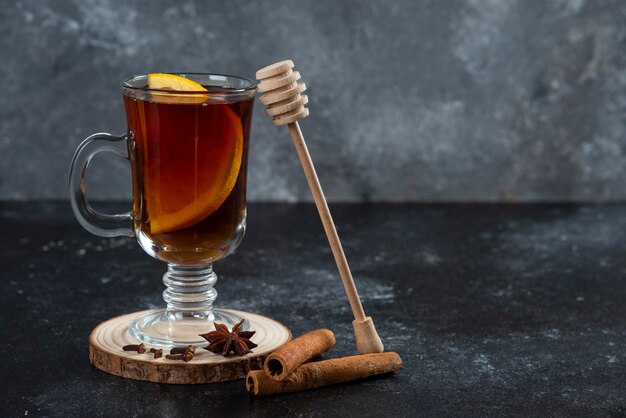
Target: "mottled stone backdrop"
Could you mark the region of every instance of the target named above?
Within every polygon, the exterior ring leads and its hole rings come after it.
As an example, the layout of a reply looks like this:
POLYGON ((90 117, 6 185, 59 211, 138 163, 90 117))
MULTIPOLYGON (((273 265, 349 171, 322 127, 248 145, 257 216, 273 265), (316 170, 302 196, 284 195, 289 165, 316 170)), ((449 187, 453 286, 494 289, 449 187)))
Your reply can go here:
MULTIPOLYGON (((357 0, 263 1, 168 1, 34 0, 5 2, 0 9, 0 199, 67 199, 67 168, 74 149, 85 136, 97 131, 124 132, 125 126, 119 82, 130 74, 161 71, 208 71, 253 76, 256 69, 286 57, 294 59, 309 89, 311 116, 301 124, 329 199, 337 201, 474 201, 614 200, 626 198, 626 0, 569 0, 361 1, 357 0)), ((258 106, 253 122, 249 187, 251 200, 309 201, 309 192, 286 130, 274 128, 258 106)), ((101 159, 96 160, 89 183, 94 198, 126 198, 130 194, 129 171, 124 161, 101 159)))

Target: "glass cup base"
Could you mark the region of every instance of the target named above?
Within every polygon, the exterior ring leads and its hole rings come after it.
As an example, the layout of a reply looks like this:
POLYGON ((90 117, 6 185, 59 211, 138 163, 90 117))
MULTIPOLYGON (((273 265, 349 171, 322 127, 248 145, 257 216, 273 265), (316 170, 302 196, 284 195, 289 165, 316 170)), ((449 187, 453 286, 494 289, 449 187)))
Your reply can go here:
POLYGON ((169 311, 165 309, 153 311, 135 320, 129 324, 129 333, 142 342, 151 346, 171 347, 193 345, 197 347, 203 347, 208 344, 207 340, 198 335, 215 330, 214 322, 225 324, 230 329, 244 318, 229 311, 218 309, 214 309, 207 311, 169 311))

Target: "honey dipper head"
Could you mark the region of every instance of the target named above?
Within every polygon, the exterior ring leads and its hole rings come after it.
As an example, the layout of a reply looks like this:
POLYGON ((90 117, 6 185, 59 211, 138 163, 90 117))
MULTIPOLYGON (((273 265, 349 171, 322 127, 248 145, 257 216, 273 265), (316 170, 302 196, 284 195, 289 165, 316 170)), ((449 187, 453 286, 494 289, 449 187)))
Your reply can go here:
POLYGON ((308 109, 304 107, 308 102, 308 96, 300 94, 306 90, 305 84, 296 82, 300 79, 300 73, 291 69, 295 66, 291 60, 286 60, 270 65, 256 72, 256 77, 260 82, 258 86, 258 91, 264 93, 259 99, 262 104, 268 105, 265 113, 271 117, 274 125, 279 126, 295 122, 309 115, 308 109))

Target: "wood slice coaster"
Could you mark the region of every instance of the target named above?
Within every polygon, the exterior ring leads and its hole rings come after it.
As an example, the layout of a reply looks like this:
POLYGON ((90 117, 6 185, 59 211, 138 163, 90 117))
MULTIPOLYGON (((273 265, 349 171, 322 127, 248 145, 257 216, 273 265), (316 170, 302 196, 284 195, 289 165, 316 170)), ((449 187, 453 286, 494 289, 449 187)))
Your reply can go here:
MULTIPOLYGON (((126 352, 121 349, 124 345, 140 343, 128 333, 129 323, 138 317, 146 314, 152 311, 142 311, 124 315, 110 319, 98 325, 92 332, 89 339, 89 354, 91 363, 99 369, 111 374, 135 380, 146 380, 159 383, 190 384, 222 382, 244 378, 249 370, 261 369, 266 356, 291 339, 291 332, 283 324, 261 315, 233 310, 226 310, 250 320, 250 329, 256 332, 252 339, 258 346, 249 354, 241 357, 233 355, 226 357, 218 355, 203 349, 198 349, 191 361, 169 360, 163 357, 156 359, 149 353, 139 354, 135 352, 126 352)), ((164 348, 164 354, 170 351, 164 348)))

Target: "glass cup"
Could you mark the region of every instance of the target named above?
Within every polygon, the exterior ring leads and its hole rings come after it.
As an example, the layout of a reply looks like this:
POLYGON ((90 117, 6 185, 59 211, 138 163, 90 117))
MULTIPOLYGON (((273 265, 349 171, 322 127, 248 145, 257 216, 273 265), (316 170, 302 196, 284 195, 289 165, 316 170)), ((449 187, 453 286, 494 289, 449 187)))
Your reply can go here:
POLYGON ((121 83, 129 132, 121 137, 103 133, 94 134, 83 141, 76 151, 71 165, 69 182, 72 207, 80 224, 93 234, 105 237, 125 236, 136 237, 141 247, 151 256, 168 263, 168 269, 163 278, 166 309, 150 312, 130 324, 129 333, 146 344, 169 347, 192 344, 207 344, 198 334, 211 330, 215 321, 231 326, 243 319, 231 312, 212 308, 217 295, 213 287, 217 279, 211 264, 233 252, 243 238, 246 222, 246 184, 248 145, 256 84, 251 80, 239 77, 209 74, 176 74, 190 79, 204 86, 208 90, 195 92, 152 89, 148 88, 147 75, 134 76, 121 83), (85 192, 85 176, 91 157, 106 150, 130 160, 132 176, 133 207, 131 212, 113 215, 96 212, 88 203, 85 192))

